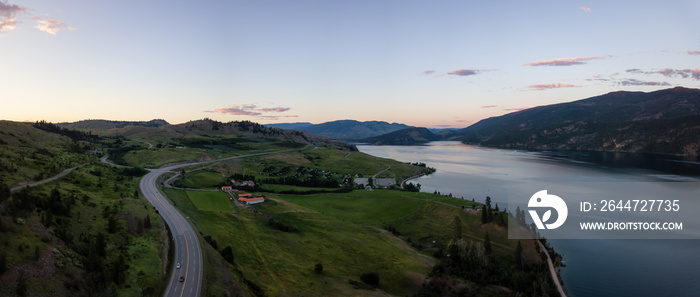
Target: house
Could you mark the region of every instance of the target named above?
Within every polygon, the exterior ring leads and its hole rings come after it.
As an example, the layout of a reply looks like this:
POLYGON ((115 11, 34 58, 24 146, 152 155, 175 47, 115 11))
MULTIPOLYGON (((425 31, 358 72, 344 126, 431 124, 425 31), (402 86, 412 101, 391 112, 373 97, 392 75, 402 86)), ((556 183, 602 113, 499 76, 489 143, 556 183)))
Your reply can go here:
POLYGON ((230 181, 233 185, 237 185, 235 184, 237 183, 235 179, 231 179, 230 181))
POLYGON ((223 186, 222 185, 221 190, 226 191, 232 191, 233 187, 232 189, 232 186, 223 186))
POLYGON ((376 178, 374 179, 374 183, 376 186, 383 187, 388 187, 394 185, 396 185, 396 180, 393 178, 376 178))
POLYGON ((246 181, 242 182, 242 185, 245 186, 254 187, 255 185, 255 183, 254 182, 249 180, 250 181, 246 181))

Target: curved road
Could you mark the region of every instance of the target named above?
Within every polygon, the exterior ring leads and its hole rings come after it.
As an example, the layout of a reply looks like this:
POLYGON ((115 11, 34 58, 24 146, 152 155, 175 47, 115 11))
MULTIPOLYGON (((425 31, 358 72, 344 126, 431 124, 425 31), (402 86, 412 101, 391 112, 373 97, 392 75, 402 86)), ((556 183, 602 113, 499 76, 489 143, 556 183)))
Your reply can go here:
POLYGON ((286 151, 269 152, 245 155, 210 161, 196 162, 173 165, 157 169, 149 169, 150 172, 141 179, 140 186, 141 191, 146 198, 155 208, 170 228, 175 246, 174 261, 182 266, 178 269, 174 264, 168 285, 163 296, 194 297, 200 295, 203 269, 202 253, 195 228, 189 222, 160 192, 157 187, 158 178, 167 172, 185 166, 223 161, 228 160, 284 152, 286 151), (182 275, 183 281, 178 280, 182 275))

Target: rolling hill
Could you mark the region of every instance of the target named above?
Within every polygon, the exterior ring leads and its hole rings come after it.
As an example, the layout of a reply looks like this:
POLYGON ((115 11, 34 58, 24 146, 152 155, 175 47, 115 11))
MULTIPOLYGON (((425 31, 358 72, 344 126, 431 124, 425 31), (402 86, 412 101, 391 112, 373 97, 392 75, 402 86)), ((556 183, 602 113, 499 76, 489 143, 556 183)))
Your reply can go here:
POLYGON ((651 92, 616 92, 572 102, 537 107, 483 120, 471 126, 453 133, 448 138, 461 140, 465 143, 496 147, 517 149, 548 150, 554 149, 667 154, 673 155, 696 156, 700 154, 700 110, 700 90, 679 87, 651 92))
MULTIPOLYGON (((302 129, 311 133, 329 138, 348 141, 353 141, 370 137, 377 136, 403 129, 413 127, 404 124, 396 123, 391 123, 380 121, 367 121, 363 122, 354 120, 339 120, 318 124, 314 124, 306 126, 298 126, 292 129, 302 129)), ((274 125, 281 125, 288 126, 291 124, 271 124, 274 125)), ((288 128, 281 127, 281 128, 288 129, 288 128)))
POLYGON ((408 128, 369 138, 362 139, 361 142, 373 145, 415 145, 437 140, 440 140, 442 137, 432 133, 428 128, 408 128))
POLYGON ((69 129, 74 130, 84 130, 82 131, 91 130, 105 130, 115 128, 122 128, 131 126, 148 127, 159 127, 169 125, 167 121, 160 119, 155 119, 148 121, 122 121, 100 120, 84 120, 76 122, 68 123, 58 123, 57 125, 60 127, 69 129))

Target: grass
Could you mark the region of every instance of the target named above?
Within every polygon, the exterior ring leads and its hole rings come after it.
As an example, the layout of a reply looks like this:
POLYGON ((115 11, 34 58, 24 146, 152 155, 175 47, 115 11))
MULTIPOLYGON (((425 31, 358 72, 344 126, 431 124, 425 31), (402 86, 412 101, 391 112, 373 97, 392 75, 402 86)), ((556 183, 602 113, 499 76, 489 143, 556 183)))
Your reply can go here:
POLYGON ((179 187, 187 188, 204 189, 209 189, 217 187, 220 184, 224 183, 225 180, 219 173, 208 170, 195 170, 197 171, 186 172, 183 178, 177 180, 175 184, 179 187))
MULTIPOLYGON (((461 238, 482 242, 486 232, 490 234, 494 255, 506 262, 511 261, 517 242, 508 240, 506 229, 493 224, 481 225, 479 212, 462 210, 461 206, 471 206, 472 202, 429 193, 415 193, 387 190, 361 190, 340 194, 294 195, 268 194, 266 202, 254 206, 258 213, 252 212, 243 207, 234 207, 234 211, 214 212, 201 210, 191 198, 191 192, 164 188, 165 193, 192 222, 203 235, 212 236, 218 243, 218 252, 231 245, 236 263, 227 267, 237 278, 239 283, 252 282, 253 286, 247 286, 248 293, 255 296, 255 286, 269 296, 285 295, 289 296, 328 295, 336 296, 411 295, 418 289, 437 260, 428 255, 437 246, 445 247, 456 236, 455 218, 459 216, 462 227, 461 238), (379 291, 358 291, 348 284, 349 280, 359 280, 360 274, 375 271, 380 277, 379 291), (289 226, 296 226, 300 232, 285 233, 266 226, 269 218, 289 226), (383 229, 389 223, 403 234, 398 237, 383 229), (313 271, 315 263, 321 263, 325 269, 321 275, 313 271), (421 247, 418 251, 407 242, 409 238, 421 247)), ((209 292, 232 293, 215 282, 221 270, 204 266, 209 292)), ((523 242, 526 261, 540 261, 531 242, 523 242)))
MULTIPOLYGON (((50 227, 46 228, 41 220, 47 211, 37 210, 26 217, 23 224, 17 224, 17 219, 10 221, 8 212, 1 213, 5 230, 0 233, 0 249, 8 252, 8 266, 12 269, 6 274, 17 274, 20 266, 27 271, 54 271, 51 277, 29 277, 29 296, 39 296, 43 294, 62 296, 85 294, 85 278, 83 274, 86 261, 85 253, 89 244, 83 241, 85 237, 92 238, 98 232, 102 232, 107 238, 106 256, 103 260, 105 267, 109 267, 121 254, 126 256, 127 266, 125 283, 108 288, 119 296, 156 296, 162 293, 164 285, 162 251, 164 244, 164 223, 145 199, 139 198, 135 199, 133 195, 138 183, 138 178, 119 176, 114 168, 99 163, 82 167, 58 180, 30 188, 36 197, 49 197, 51 190, 56 188, 61 194, 64 204, 76 197, 71 209, 70 216, 56 215, 50 227), (104 214, 106 208, 116 209, 117 231, 113 233, 106 232, 107 220, 104 214), (152 227, 139 230, 138 226, 148 214, 152 227), (40 248, 41 260, 37 262, 34 256, 35 247, 40 248), (79 288, 76 292, 63 283, 74 284, 79 288), (20 246, 24 246, 21 252, 14 250, 20 246), (67 235, 62 236, 60 230, 65 230, 67 235)), ((0 296, 14 296, 14 283, 0 281, 0 296)))
POLYGON ((191 191, 186 191, 187 195, 189 199, 199 211, 232 211, 234 210, 229 199, 229 194, 222 192, 213 192, 191 191))
POLYGON ((235 262, 243 277, 261 287, 267 296, 288 295, 294 296, 315 295, 353 296, 358 294, 381 295, 379 291, 357 291, 347 284, 349 279, 359 280, 361 273, 375 271, 382 277, 380 290, 406 295, 421 285, 406 275, 425 275, 433 259, 410 248, 407 244, 380 228, 364 226, 290 202, 271 194, 266 202, 255 206, 262 212, 285 224, 296 226, 301 230, 296 233, 286 233, 267 227, 267 217, 240 208, 240 215, 233 212, 215 213, 199 211, 189 200, 185 191, 165 189, 166 193, 191 220, 204 235, 210 235, 218 241, 219 251, 226 246, 231 246, 235 256, 235 262), (320 275, 313 272, 315 263, 323 263, 324 273, 320 275))

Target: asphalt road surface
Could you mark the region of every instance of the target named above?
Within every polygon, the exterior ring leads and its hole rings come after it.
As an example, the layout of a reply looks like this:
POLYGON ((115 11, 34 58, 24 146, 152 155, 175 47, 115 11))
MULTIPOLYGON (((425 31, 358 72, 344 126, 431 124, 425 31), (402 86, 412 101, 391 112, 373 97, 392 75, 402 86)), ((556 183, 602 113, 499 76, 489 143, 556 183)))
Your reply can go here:
POLYGON ((161 194, 157 187, 158 178, 165 173, 178 168, 191 165, 216 162, 233 159, 285 152, 283 151, 270 152, 245 155, 210 161, 179 164, 157 169, 153 169, 140 180, 140 188, 144 196, 155 208, 170 228, 175 248, 173 270, 164 294, 167 297, 176 296, 181 297, 185 296, 190 297, 200 296, 203 265, 201 249, 196 231, 186 218, 161 194), (181 268, 176 268, 179 262, 181 268))

